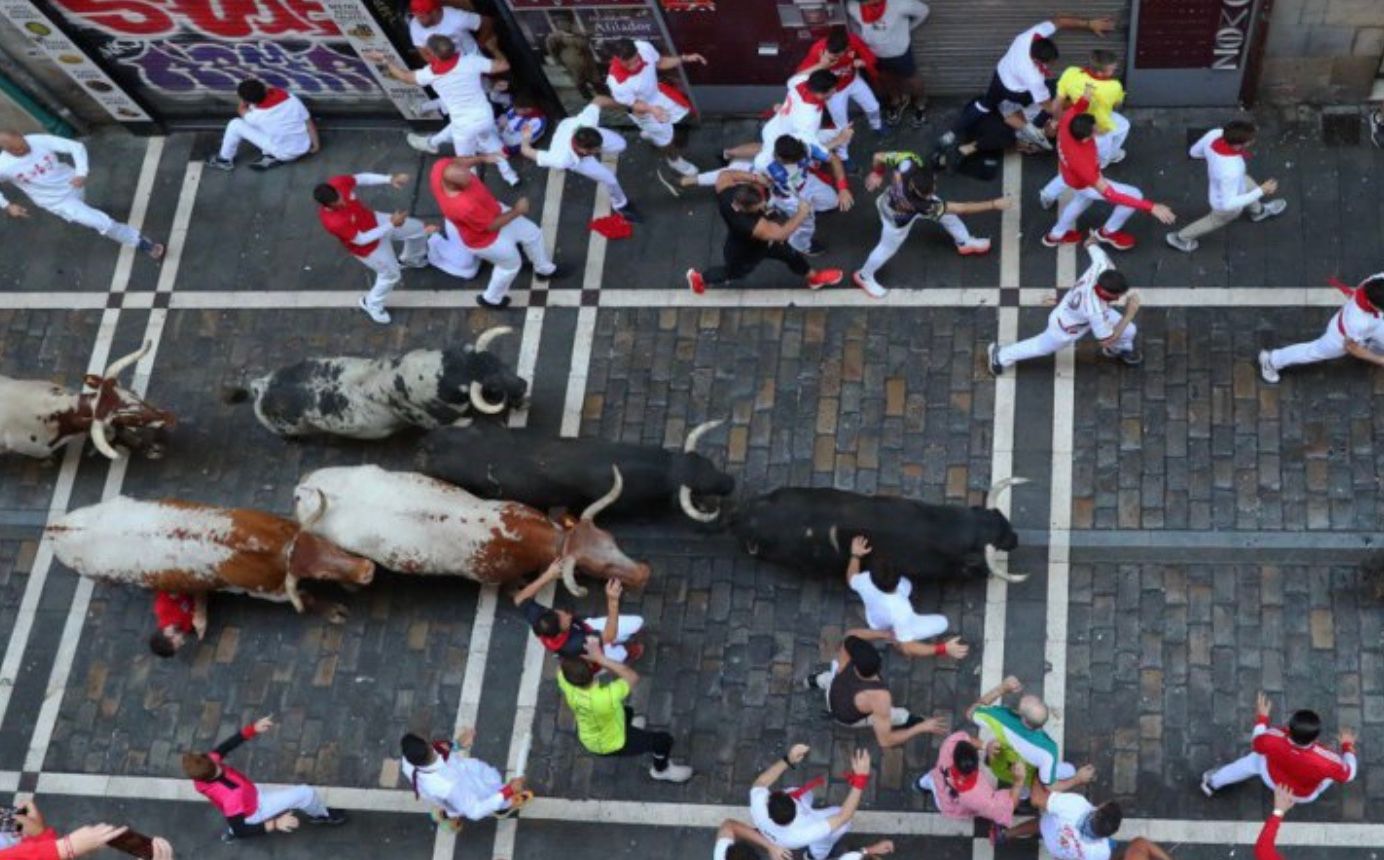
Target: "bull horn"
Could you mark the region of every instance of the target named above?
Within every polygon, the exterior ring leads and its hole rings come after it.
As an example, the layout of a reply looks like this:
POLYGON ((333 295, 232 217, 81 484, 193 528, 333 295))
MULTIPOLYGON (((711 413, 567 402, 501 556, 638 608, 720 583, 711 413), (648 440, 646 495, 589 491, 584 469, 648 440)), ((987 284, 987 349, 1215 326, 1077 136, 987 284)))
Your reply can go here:
POLYGON ((115 378, 127 368, 145 356, 152 349, 152 342, 146 340, 141 348, 111 363, 106 370, 104 376, 108 378, 115 378))
POLYGON ((699 425, 690 432, 686 438, 683 449, 684 453, 694 453, 697 445, 701 436, 724 423, 722 418, 705 422, 699 425))
POLYGON ((561 578, 564 585, 571 594, 576 597, 583 597, 587 595, 588 589, 579 585, 575 578, 576 559, 573 556, 563 559, 560 570, 561 578))
POLYGON ((299 578, 289 572, 285 577, 284 584, 285 593, 291 603, 299 614, 305 613, 305 607, 301 596, 298 590, 299 578))
POLYGON ((605 495, 594 501, 580 514, 580 519, 584 521, 593 521, 595 517, 615 502, 623 492, 623 479, 618 466, 611 465, 614 479, 612 488, 605 495))
POLYGON ((314 512, 306 518, 300 518, 300 528, 305 530, 310 528, 318 522, 323 517, 328 506, 327 497, 322 489, 315 487, 307 487, 318 496, 318 505, 314 512))
POLYGON ((512 333, 513 329, 509 326, 494 326, 481 333, 476 340, 474 346, 474 351, 478 352, 487 350, 492 341, 499 337, 512 333))
POLYGON ((105 422, 101 420, 93 420, 90 429, 91 440, 98 451, 111 460, 119 460, 123 456, 110 444, 107 434, 107 427, 105 422))
MULTIPOLYGON (((696 507, 693 501, 691 488, 684 483, 679 490, 679 503, 685 515, 697 522, 708 523, 714 522, 719 516, 719 511, 705 512, 696 507)), ((724 423, 722 419, 718 419, 700 424, 690 432, 686 438, 683 450, 685 454, 695 453, 696 447, 701 436, 724 423)))
POLYGON ((485 398, 482 384, 478 381, 471 381, 469 389, 470 401, 476 410, 482 413, 492 415, 500 413, 505 409, 506 401, 502 399, 496 403, 489 402, 485 398))
POLYGON ((1008 491, 1014 486, 1028 483, 1029 479, 1011 476, 1000 480, 994 483, 987 492, 985 502, 985 508, 997 508, 1002 504, 1001 500, 1008 491))
POLYGON ((1029 578, 1029 574, 1012 574, 1007 571, 1007 558, 1003 563, 1004 570, 1001 570, 1000 552, 990 545, 986 545, 984 552, 985 561, 990 574, 1010 583, 1021 583, 1029 578))

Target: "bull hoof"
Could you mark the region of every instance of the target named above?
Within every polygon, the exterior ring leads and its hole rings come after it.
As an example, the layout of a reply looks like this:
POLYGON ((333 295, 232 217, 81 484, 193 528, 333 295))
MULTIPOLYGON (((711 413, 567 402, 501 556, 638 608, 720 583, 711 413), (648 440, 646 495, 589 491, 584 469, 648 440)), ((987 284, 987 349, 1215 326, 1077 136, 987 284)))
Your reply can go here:
POLYGON ((145 458, 149 460, 161 460, 165 455, 165 449, 161 447, 150 447, 145 453, 145 458))
POLYGON ((747 542, 744 548, 747 553, 752 556, 758 557, 760 553, 760 548, 758 544, 754 542, 747 542))
POLYGON ((340 603, 333 603, 326 607, 324 611, 324 616, 328 623, 335 625, 343 624, 349 616, 349 611, 347 607, 340 603))

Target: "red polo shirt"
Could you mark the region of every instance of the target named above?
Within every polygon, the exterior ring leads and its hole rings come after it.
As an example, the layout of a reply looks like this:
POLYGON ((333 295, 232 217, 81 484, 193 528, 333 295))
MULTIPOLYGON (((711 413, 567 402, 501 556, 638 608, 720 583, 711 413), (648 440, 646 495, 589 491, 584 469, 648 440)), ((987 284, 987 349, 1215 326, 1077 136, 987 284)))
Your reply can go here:
POLYGON ((355 196, 356 180, 352 175, 341 175, 330 179, 325 182, 336 190, 346 205, 337 209, 319 206, 318 214, 323 227, 340 241, 351 254, 360 257, 369 256, 380 244, 379 240, 363 245, 357 245, 353 241, 357 234, 375 229, 379 224, 374 212, 363 205, 355 196))
POLYGON ((455 225, 461 234, 463 242, 468 248, 475 250, 487 247, 496 241, 499 232, 490 229, 490 224, 502 214, 502 208, 491 192, 477 177, 464 189, 454 194, 443 187, 443 172, 452 159, 443 159, 436 163, 431 171, 430 184, 443 216, 455 225))
MULTIPOLYGON (((837 78, 837 91, 844 89, 855 79, 857 71, 855 63, 858 59, 864 63, 864 71, 874 76, 877 59, 874 53, 858 36, 851 34, 848 38, 848 48, 828 68, 837 78)), ((825 37, 814 42, 805 58, 797 69, 797 73, 804 73, 817 64, 826 51, 827 40, 825 37)))
POLYGON ((155 596, 154 609, 158 627, 161 630, 171 626, 185 633, 194 633, 194 618, 195 602, 193 596, 164 592, 160 592, 155 596))

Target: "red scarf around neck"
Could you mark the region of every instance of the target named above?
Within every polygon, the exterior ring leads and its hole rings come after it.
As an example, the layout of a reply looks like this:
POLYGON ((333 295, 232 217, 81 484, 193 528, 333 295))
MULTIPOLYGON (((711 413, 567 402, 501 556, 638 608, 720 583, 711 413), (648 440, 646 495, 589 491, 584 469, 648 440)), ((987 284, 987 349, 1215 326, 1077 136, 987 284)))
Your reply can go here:
POLYGON ((886 0, 879 0, 879 2, 862 2, 859 7, 861 17, 863 22, 868 23, 872 23, 880 19, 886 10, 887 4, 886 0))

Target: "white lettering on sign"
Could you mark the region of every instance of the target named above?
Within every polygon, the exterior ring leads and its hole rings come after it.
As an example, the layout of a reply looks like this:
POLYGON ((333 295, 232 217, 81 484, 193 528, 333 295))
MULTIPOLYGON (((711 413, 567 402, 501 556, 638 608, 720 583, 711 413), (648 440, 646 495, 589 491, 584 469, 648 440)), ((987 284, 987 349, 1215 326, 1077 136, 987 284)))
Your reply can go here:
POLYGON ((1240 68, 1249 34, 1253 0, 1222 0, 1219 15, 1218 26, 1214 38, 1212 70, 1236 70, 1240 68))

